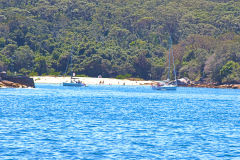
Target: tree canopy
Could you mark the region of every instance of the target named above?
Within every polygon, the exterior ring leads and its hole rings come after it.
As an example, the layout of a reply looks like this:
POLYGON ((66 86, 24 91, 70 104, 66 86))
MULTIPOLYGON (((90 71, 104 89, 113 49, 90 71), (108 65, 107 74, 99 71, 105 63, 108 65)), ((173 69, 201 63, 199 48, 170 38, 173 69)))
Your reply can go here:
POLYGON ((168 40, 170 36, 173 38, 176 69, 178 77, 187 77, 193 80, 202 80, 223 83, 236 83, 240 81, 240 1, 232 0, 135 0, 128 1, 124 0, 16 0, 0 0, 0 70, 7 70, 11 72, 34 75, 61 75, 65 74, 71 51, 73 55, 72 59, 74 72, 79 75, 96 76, 100 74, 105 77, 115 77, 119 75, 129 75, 145 79, 165 79, 167 74, 168 50, 169 45, 168 40))

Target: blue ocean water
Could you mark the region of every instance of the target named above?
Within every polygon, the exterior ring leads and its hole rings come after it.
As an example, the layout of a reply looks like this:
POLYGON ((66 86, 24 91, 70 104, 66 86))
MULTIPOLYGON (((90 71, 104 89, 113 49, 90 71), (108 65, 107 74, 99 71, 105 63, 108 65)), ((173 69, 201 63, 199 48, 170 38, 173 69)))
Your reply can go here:
POLYGON ((159 91, 153 90, 148 86, 92 86, 79 88, 75 87, 64 87, 59 85, 47 84, 37 84, 35 89, 0 89, 0 159, 83 159, 87 160, 106 159, 209 159, 240 159, 240 90, 226 89, 189 88, 178 87, 177 91, 159 91))

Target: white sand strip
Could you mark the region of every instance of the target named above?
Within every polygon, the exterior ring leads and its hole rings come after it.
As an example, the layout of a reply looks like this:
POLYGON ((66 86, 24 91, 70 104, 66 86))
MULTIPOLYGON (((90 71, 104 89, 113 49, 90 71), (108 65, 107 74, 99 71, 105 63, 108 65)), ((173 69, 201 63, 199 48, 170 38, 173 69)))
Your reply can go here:
MULTIPOLYGON (((88 85, 152 85, 150 84, 154 82, 152 81, 133 81, 125 79, 123 80, 111 78, 100 78, 82 77, 75 77, 77 82, 79 80, 88 85)), ((59 84, 65 82, 70 82, 70 77, 60 77, 42 76, 34 76, 36 77, 31 77, 33 78, 35 83, 42 83, 59 84)))

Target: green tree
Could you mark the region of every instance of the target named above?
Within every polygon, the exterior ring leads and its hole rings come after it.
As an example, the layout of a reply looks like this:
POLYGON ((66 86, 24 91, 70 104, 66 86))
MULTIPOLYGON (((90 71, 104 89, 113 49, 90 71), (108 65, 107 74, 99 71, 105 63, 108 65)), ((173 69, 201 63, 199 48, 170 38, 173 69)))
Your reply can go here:
POLYGON ((35 65, 35 70, 34 68, 35 72, 36 72, 40 75, 44 74, 45 72, 45 74, 48 73, 48 68, 46 60, 47 59, 43 56, 39 56, 37 57, 36 57, 34 61, 35 65))
POLYGON ((221 69, 220 71, 221 81, 225 83, 229 82, 232 83, 230 82, 235 82, 235 83, 240 81, 240 70, 239 72, 240 67, 239 63, 232 61, 228 61, 221 69))
POLYGON ((18 48, 14 53, 12 57, 13 63, 13 67, 12 71, 17 71, 17 73, 20 69, 24 69, 32 71, 33 70, 34 62, 34 56, 33 51, 28 47, 30 46, 22 46, 18 48))
POLYGON ((151 69, 151 64, 146 57, 146 54, 142 53, 139 56, 135 57, 133 62, 134 66, 136 73, 135 71, 135 76, 139 75, 140 78, 148 79, 150 78, 150 74, 149 76, 151 69))

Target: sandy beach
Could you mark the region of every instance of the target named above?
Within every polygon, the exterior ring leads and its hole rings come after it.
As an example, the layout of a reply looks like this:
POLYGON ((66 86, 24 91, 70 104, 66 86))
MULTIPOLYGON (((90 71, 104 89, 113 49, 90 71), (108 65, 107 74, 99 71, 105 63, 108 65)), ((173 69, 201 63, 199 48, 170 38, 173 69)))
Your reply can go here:
MULTIPOLYGON (((76 81, 80 80, 81 81, 87 85, 152 85, 150 84, 154 81, 132 81, 127 79, 123 79, 105 78, 101 78, 83 77, 73 77, 76 78, 76 81)), ((60 84, 64 82, 70 82, 70 77, 60 77, 42 76, 37 76, 33 77, 30 77, 34 79, 34 83, 45 83, 56 84, 60 84)))

